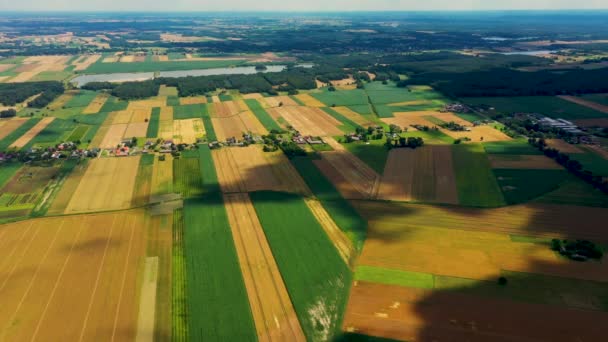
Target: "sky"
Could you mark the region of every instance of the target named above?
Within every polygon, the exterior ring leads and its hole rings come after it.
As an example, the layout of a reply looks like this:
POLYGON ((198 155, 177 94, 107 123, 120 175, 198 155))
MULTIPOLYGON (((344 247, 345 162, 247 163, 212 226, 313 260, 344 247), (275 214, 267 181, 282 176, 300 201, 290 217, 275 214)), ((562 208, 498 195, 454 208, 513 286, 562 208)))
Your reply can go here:
POLYGON ((5 0, 0 0, 0 11, 170 11, 300 11, 409 11, 432 10, 531 10, 548 9, 552 10, 573 9, 608 9, 608 0, 586 0, 582 1, 566 0, 296 0, 158 0, 21 0, 17 1, 5 0))

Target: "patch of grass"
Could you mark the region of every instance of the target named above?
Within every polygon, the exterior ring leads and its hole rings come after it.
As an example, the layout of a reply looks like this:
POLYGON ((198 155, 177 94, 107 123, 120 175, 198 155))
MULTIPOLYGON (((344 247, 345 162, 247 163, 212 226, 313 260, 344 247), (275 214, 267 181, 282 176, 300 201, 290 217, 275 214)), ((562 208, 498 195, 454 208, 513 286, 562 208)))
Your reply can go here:
POLYGON ((201 110, 201 115, 203 122, 206 134, 206 136, 207 140, 211 142, 213 141, 217 141, 217 136, 215 132, 214 127, 212 123, 211 117, 209 113, 209 104, 202 106, 201 110))
POLYGON ((369 104, 364 104, 362 105, 355 105, 347 106, 348 108, 357 113, 365 116, 366 115, 374 115, 369 104))
POLYGON ((188 315, 187 313, 188 307, 187 286, 186 281, 187 277, 186 264, 186 259, 184 253, 184 232, 183 209, 174 210, 173 217, 173 226, 172 267, 172 341, 177 342, 184 342, 188 341, 188 315))
POLYGON ((19 162, 8 162, 0 165, 0 189, 2 189, 6 184, 15 174, 22 166, 23 165, 19 162))
POLYGON ((438 130, 430 130, 428 131, 410 131, 399 134, 403 137, 420 137, 424 139, 425 144, 453 144, 455 139, 438 130))
POLYGON ((187 199, 184 203, 184 251, 186 271, 188 339, 194 341, 257 341, 257 336, 245 287, 225 208, 220 193, 201 198, 187 199))
POLYGON ((478 114, 474 113, 453 113, 457 116, 460 117, 460 118, 472 123, 476 121, 480 121, 486 119, 486 118, 478 114))
POLYGON ((383 174, 386 163, 388 157, 389 151, 385 145, 385 139, 381 139, 379 140, 371 140, 367 143, 363 142, 342 143, 342 145, 350 152, 360 159, 379 174, 383 174))
POLYGON ((268 113, 264 109, 257 100, 253 99, 246 99, 245 102, 250 109, 262 124, 268 131, 274 130, 281 131, 282 129, 268 113))
POLYGON ((34 81, 38 82, 39 81, 61 81, 65 80, 70 77, 73 73, 69 71, 43 71, 33 77, 30 81, 34 82, 34 81))
POLYGON ((367 105, 368 101, 367 96, 364 90, 360 89, 353 90, 339 90, 331 92, 329 91, 324 91, 316 93, 310 93, 310 95, 323 103, 328 106, 350 106, 367 105))
POLYGON ((91 102, 97 95, 97 93, 93 91, 80 91, 80 92, 69 100, 64 106, 66 108, 73 108, 84 107, 88 106, 91 102))
POLYGON ((182 156, 178 158, 173 158, 174 186, 174 191, 181 194, 185 198, 190 198, 202 195, 203 191, 201 175, 198 158, 187 158, 182 156))
POLYGON ((124 101, 112 96, 108 98, 108 99, 104 104, 100 110, 100 112, 109 112, 125 110, 128 106, 128 101, 124 101))
POLYGON ((575 153, 569 154, 569 158, 576 160, 582 164, 584 170, 590 171, 595 175, 608 176, 608 160, 604 158, 595 152, 590 150, 586 150, 585 153, 575 153))
POLYGON ((598 207, 608 207, 608 196, 599 190, 579 179, 575 176, 569 175, 566 181, 563 182, 558 189, 546 194, 535 200, 535 202, 566 205, 576 205, 598 207))
POLYGON ((365 90, 369 97, 371 103, 376 105, 383 104, 397 103, 414 101, 429 100, 442 100, 443 96, 434 90, 423 87, 399 88, 392 81, 385 85, 380 82, 372 82, 365 85, 365 90))
POLYGON ((67 140, 67 135, 74 130, 77 125, 73 120, 56 118, 28 143, 23 148, 30 148, 35 146, 48 147, 67 140))
POLYGON ((232 100, 232 96, 228 94, 219 94, 218 96, 220 100, 220 101, 224 102, 226 101, 230 101, 232 100))
POLYGON ((192 104, 190 105, 182 105, 173 107, 174 111, 174 120, 179 120, 195 118, 201 118, 201 113, 204 109, 205 105, 201 104, 192 104))
POLYGON ((313 151, 320 152, 334 151, 334 150, 330 145, 326 144, 312 144, 310 146, 313 151))
POLYGON ((608 117, 608 115, 592 109, 552 96, 525 96, 521 97, 494 97, 472 98, 467 98, 461 99, 466 103, 473 105, 487 105, 495 108, 497 112, 505 114, 510 114, 518 112, 531 113, 539 113, 553 118, 574 119, 599 118, 608 117))
POLYGON ((478 207, 496 207, 505 205, 505 201, 499 186, 491 168, 489 161, 481 144, 463 144, 454 146, 453 151, 454 170, 456 178, 459 197, 459 202, 461 205, 478 207))
POLYGON ((86 125, 78 125, 72 132, 68 137, 66 140, 72 142, 80 141, 84 137, 88 130, 89 130, 90 126, 86 125))
POLYGON ((349 202, 344 199, 333 185, 321 172, 309 157, 299 157, 291 159, 291 161, 311 190, 329 214, 334 221, 345 233, 353 243, 353 246, 359 251, 362 249, 366 234, 367 228, 367 223, 350 204, 349 202))
POLYGON ((494 169, 493 171, 503 194, 505 200, 507 204, 513 204, 524 203, 556 189, 568 178, 568 173, 564 170, 547 170, 525 169, 494 169))
POLYGON ((9 146, 38 123, 42 118, 31 118, 19 127, 9 134, 2 139, 0 139, 0 151, 7 150, 9 146))
POLYGON ((178 96, 178 89, 175 87, 166 86, 162 86, 159 88, 159 92, 158 95, 161 96, 174 96, 172 97, 178 96))
POLYGON ((337 112, 333 109, 328 107, 323 107, 322 110, 335 119, 341 122, 342 124, 339 128, 345 133, 353 133, 355 132, 357 128, 364 128, 341 114, 337 112))
POLYGON ((487 142, 482 144, 485 150, 489 154, 496 154, 519 155, 538 155, 542 154, 539 150, 533 147, 525 140, 516 140, 496 142, 487 142))
POLYGON ((336 249, 301 197, 289 194, 270 192, 251 193, 251 198, 269 243, 303 330, 309 341, 329 340, 339 332, 351 282, 351 275, 350 271, 339 255, 336 249))
POLYGON ((179 96, 168 96, 166 101, 166 105, 169 106, 180 106, 179 96))
POLYGON ((155 106, 152 110, 146 134, 147 139, 148 138, 154 138, 158 137, 159 128, 160 122, 160 108, 155 106))
POLYGON ((432 274, 422 273, 391 269, 381 267, 363 266, 359 266, 355 269, 354 280, 359 281, 364 281, 383 284, 419 288, 432 289, 434 286, 434 278, 432 274))
POLYGON ((101 60, 88 67, 83 73, 91 74, 114 73, 145 72, 168 71, 175 71, 200 69, 221 68, 243 64, 246 61, 235 60, 221 61, 223 60, 209 61, 168 61, 162 62, 150 61, 140 62, 122 63, 118 62, 114 63, 102 63, 101 60))

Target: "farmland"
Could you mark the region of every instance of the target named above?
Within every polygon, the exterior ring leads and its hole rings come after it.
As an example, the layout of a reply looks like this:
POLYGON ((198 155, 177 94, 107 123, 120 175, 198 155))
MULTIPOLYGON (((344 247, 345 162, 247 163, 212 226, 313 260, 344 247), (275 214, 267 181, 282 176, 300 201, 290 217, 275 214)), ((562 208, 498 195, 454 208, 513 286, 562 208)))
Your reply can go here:
POLYGON ((477 11, 448 18, 429 12, 414 13, 250 14, 225 15, 194 8, 187 14, 119 12, 74 16, 25 12, 0 14, 0 134, 0 341, 338 341, 601 341, 606 337, 602 327, 608 323, 608 232, 605 227, 608 220, 608 33, 604 11, 565 13, 508 11, 490 15, 477 11))

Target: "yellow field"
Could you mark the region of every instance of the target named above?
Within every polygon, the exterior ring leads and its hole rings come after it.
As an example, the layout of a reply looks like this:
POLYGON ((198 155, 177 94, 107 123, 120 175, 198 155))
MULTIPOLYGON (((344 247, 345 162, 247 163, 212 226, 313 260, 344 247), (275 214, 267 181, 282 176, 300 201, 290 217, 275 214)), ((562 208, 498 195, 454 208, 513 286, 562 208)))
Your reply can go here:
POLYGON ((84 175, 73 195, 65 211, 66 214, 96 211, 126 209, 131 207, 134 185, 139 165, 140 157, 124 157, 98 158, 90 162, 84 175))
POLYGON ((11 133, 22 125, 28 120, 27 118, 13 117, 14 118, 6 119, 0 119, 0 139, 2 139, 11 133))
POLYGON ((86 70, 89 66, 93 64, 99 60, 102 56, 98 54, 94 55, 88 56, 83 56, 83 58, 81 58, 71 64, 75 65, 74 71, 81 71, 86 70))
POLYGON ((9 148, 15 148, 19 149, 26 145, 36 136, 50 124, 55 118, 53 117, 46 117, 41 119, 38 123, 9 146, 9 148))
POLYGON ((137 324, 137 313, 139 273, 145 253, 146 237, 143 210, 115 213, 70 216, 29 220, 0 226, 0 274, 4 275, 0 288, 3 294, 2 309, 0 313, 0 339, 7 341, 134 341, 137 324))
POLYGON ((381 203, 360 201, 353 204, 370 222, 368 235, 359 263, 363 265, 376 266, 419 272, 482 280, 497 278, 501 270, 528 272, 582 279, 608 281, 608 263, 577 263, 561 257, 543 243, 520 242, 511 240, 511 234, 552 238, 577 238, 604 241, 608 236, 601 223, 608 218, 608 212, 601 208, 549 205, 525 205, 494 209, 482 209, 381 203), (392 237, 387 241, 386 236, 392 237))
POLYGON ((304 103, 305 106, 312 107, 325 107, 325 104, 324 104, 315 98, 308 94, 299 94, 294 96, 299 100, 304 103))
POLYGON ((105 93, 99 93, 92 101, 83 111, 82 113, 85 114, 93 114, 98 113, 103 106, 105 104, 109 97, 109 95, 105 93))
POLYGON ((204 125, 202 119, 197 118, 193 119, 177 120, 173 121, 173 135, 174 143, 177 144, 183 143, 187 144, 191 144, 196 143, 197 139, 202 138, 205 134, 205 130, 204 125))
POLYGON ((203 104, 207 103, 207 98, 204 96, 196 96, 192 97, 185 97, 179 98, 180 104, 181 105, 199 104, 203 104))
POLYGON ((76 93, 77 92, 71 91, 66 91, 65 93, 61 95, 56 99, 49 105, 49 109, 54 110, 60 109, 69 101, 73 98, 76 93))

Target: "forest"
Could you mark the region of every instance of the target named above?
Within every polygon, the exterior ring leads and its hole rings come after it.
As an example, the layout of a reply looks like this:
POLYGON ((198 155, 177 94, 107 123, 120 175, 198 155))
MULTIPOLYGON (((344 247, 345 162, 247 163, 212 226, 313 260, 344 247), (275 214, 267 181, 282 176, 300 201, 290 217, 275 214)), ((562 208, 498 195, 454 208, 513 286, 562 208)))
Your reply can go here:
POLYGON ((57 97, 63 93, 65 89, 63 84, 61 82, 53 81, 43 81, 41 82, 31 82, 4 84, 0 84, 0 103, 6 106, 13 106, 26 100, 34 95, 41 94, 37 97, 28 103, 28 107, 43 108, 57 97))

